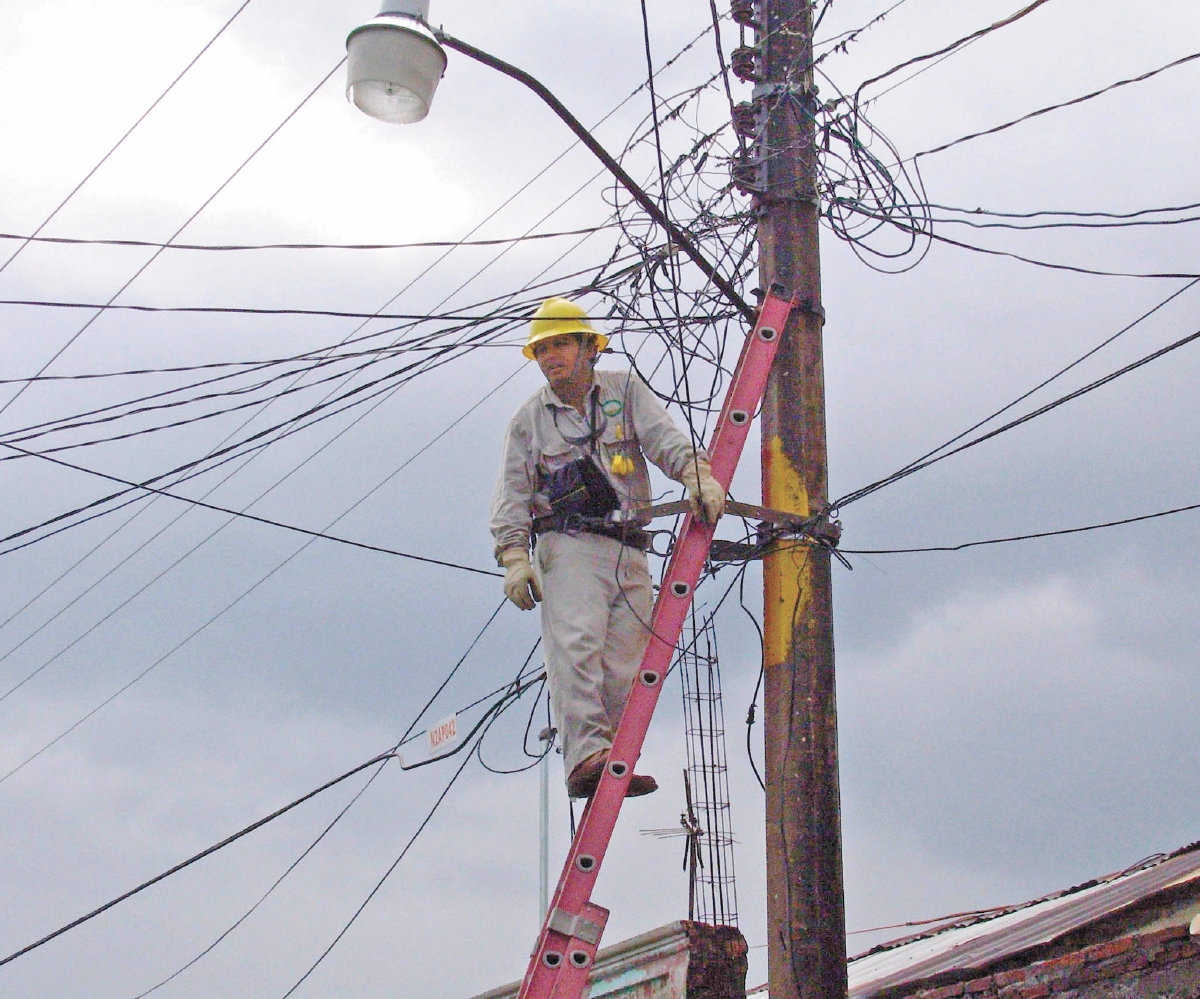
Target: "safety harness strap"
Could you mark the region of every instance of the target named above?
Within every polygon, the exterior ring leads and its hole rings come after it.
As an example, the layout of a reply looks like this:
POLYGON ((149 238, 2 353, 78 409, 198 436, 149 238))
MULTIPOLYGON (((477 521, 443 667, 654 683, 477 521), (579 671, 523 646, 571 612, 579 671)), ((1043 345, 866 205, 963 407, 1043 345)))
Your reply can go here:
POLYGON ((535 518, 532 524, 532 529, 535 536, 553 532, 575 535, 581 533, 592 533, 612 538, 626 545, 645 551, 649 550, 653 541, 651 533, 629 523, 615 522, 606 517, 592 517, 575 514, 553 515, 535 518))

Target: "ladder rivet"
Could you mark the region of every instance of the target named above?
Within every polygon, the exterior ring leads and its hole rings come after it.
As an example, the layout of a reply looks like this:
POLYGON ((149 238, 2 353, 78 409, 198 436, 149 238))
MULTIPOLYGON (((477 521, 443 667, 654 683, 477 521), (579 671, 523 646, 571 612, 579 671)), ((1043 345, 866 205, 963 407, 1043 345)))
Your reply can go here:
POLYGON ((778 336, 777 331, 771 327, 765 326, 760 329, 759 334, 760 339, 766 342, 771 342, 778 336))
POLYGON ((581 854, 576 861, 578 868, 585 873, 589 873, 595 868, 596 862, 594 855, 581 854))
POLYGON ((562 962, 563 956, 560 952, 552 951, 547 951, 543 956, 543 963, 549 968, 557 968, 562 962))
POLYGON ((674 595, 681 597, 686 597, 690 591, 690 587, 688 583, 684 581, 676 581, 671 584, 671 589, 674 595))
POLYGON ((641 678, 643 683, 648 686, 655 686, 659 681, 659 676, 657 672, 650 670, 646 670, 642 672, 641 678))
POLYGON ((739 426, 745 425, 749 419, 749 414, 744 410, 732 410, 730 413, 730 419, 733 424, 739 426))
POLYGON ((572 964, 579 968, 586 967, 589 962, 589 955, 584 950, 576 950, 571 952, 570 957, 572 964))
POLYGON ((609 765, 609 769, 613 776, 619 778, 623 777, 627 771, 627 765, 621 761, 610 761, 609 765))

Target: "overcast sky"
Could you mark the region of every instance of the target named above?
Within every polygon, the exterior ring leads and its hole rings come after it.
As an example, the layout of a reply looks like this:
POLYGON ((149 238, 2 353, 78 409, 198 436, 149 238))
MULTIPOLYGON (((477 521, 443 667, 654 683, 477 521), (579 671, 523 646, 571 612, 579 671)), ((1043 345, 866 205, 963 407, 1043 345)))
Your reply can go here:
MULTIPOLYGON (((125 507, 5 555, 0 581, 0 696, 0 746, 0 805, 0 957, 17 949, 394 744, 501 602, 500 580, 318 540, 161 499, 125 507)), ((1196 793, 1200 510, 1115 529, 947 553, 857 556, 834 576, 847 918, 852 931, 1033 898, 1200 839, 1196 793)), ((372 122, 347 103, 339 69, 228 185, 221 186, 342 59, 347 31, 376 13, 372 4, 255 0, 43 231, 55 237, 165 241, 204 205, 175 241, 210 244, 452 241, 588 228, 608 221, 610 189, 561 123, 525 89, 454 54, 428 120, 408 128, 372 122)), ((822 247, 831 493, 838 496, 896 470, 1018 397, 1185 286, 1187 281, 1074 274, 938 243, 906 274, 878 274, 826 229, 822 247)), ((486 513, 505 421, 541 378, 510 342, 463 354, 419 379, 178 488, 220 505, 385 547, 490 569, 486 513)), ((1070 404, 843 509, 845 549, 941 546, 1095 524, 1200 502, 1196 393, 1200 345, 1186 346, 1070 404)), ((493 775, 472 760, 404 860, 296 996, 469 996, 521 976, 537 930, 537 774, 493 775)), ((7 0, 0 15, 0 232, 27 235, 40 225, 239 7, 235 1, 7 0)), ((1197 62, 919 161, 929 202, 1001 212, 1128 212, 1198 203, 1197 62)), ((1163 66, 1200 49, 1200 8, 1172 1, 1051 0, 1015 25, 985 37, 873 102, 871 120, 904 157, 1163 66)), ((616 237, 607 231, 499 249, 164 252, 116 300, 122 304, 424 313, 486 301, 603 262, 616 237)), ((369 771, 0 971, 4 996, 132 999, 189 963, 256 903, 365 785, 369 771)), ((209 954, 154 995, 283 997, 331 943, 408 842, 456 770, 460 758, 418 771, 389 766, 263 904, 209 954)), ((359 335, 354 318, 105 312, 0 305, 5 379, 47 376, 289 358, 359 335)), ((587 124, 600 121, 646 79, 640 5, 555 2, 513 6, 434 0, 432 21, 536 74, 587 124)), ((638 769, 657 775, 663 790, 626 807, 595 896, 612 911, 607 944, 687 915, 680 842, 638 835, 679 821, 684 753, 677 681, 671 681, 638 769)), ((717 617, 726 702, 741 925, 752 947, 751 986, 765 980, 762 795, 746 763, 744 719, 760 662, 752 624, 732 605, 717 617)), ((1058 264, 1123 273, 1200 273, 1192 224, 1018 232, 940 224, 938 235, 1058 264)), ((823 99, 1013 13, 1017 0, 908 0, 824 65, 823 99)), ((0 275, 0 299, 105 303, 153 256, 149 248, 31 244, 0 275)), ((144 480, 257 431, 321 398, 318 388, 297 400, 59 455, 115 477, 144 480)), ((24 457, 0 462, 1 533, 9 536, 120 488, 79 471, 24 457)), ((538 622, 506 605, 424 720, 435 721, 510 681, 531 651, 538 622)), ((1179 297, 1012 412, 1019 415, 1200 329, 1200 287, 1179 297)), ((0 414, 2 434, 181 384, 184 374, 35 383, 0 414)), ((663 64, 712 23, 706 2, 649 4, 653 58, 663 64)), ((496 767, 520 766, 528 697, 489 732, 482 756, 496 767)), ((709 35, 662 75, 661 90, 678 94, 717 70, 709 35)), ((836 0, 820 30, 825 39, 868 23, 890 3, 836 0)), ((596 132, 619 151, 650 110, 644 90, 596 132)), ((34 450, 164 422, 160 415, 22 443, 34 450)), ((566 802, 554 764, 553 870, 568 845, 566 802)), ((734 495, 757 501, 753 448, 734 495)), ((902 931, 851 935, 851 954, 902 931)), ((714 602, 729 571, 699 593, 714 602)), ((403 363, 384 358, 360 382, 403 363)), ((0 239, 0 264, 20 244, 0 239)))

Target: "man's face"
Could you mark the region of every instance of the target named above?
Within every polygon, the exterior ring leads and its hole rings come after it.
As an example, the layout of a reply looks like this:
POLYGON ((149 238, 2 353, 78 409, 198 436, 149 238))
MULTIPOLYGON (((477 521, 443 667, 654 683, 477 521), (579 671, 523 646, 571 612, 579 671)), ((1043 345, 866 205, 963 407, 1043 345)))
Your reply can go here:
POLYGON ((551 387, 583 379, 590 381, 591 372, 590 359, 595 350, 591 341, 577 334, 568 333, 558 335, 541 340, 533 346, 534 357, 551 387))

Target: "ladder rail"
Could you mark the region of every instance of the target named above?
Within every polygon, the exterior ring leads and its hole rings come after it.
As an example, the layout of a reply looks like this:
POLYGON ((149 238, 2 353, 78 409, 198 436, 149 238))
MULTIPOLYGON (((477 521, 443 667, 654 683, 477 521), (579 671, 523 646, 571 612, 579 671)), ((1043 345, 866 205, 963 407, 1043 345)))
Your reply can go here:
MULTIPOLYGON (((608 912, 591 902, 591 895, 615 826, 680 634, 709 551, 715 527, 687 513, 651 616, 649 643, 635 679, 597 789, 584 811, 519 992, 519 999, 579 999, 598 948, 608 912)), ((746 340, 713 435, 708 457, 715 479, 728 490, 765 391, 767 378, 793 304, 772 290, 763 301, 756 324, 746 340)))

